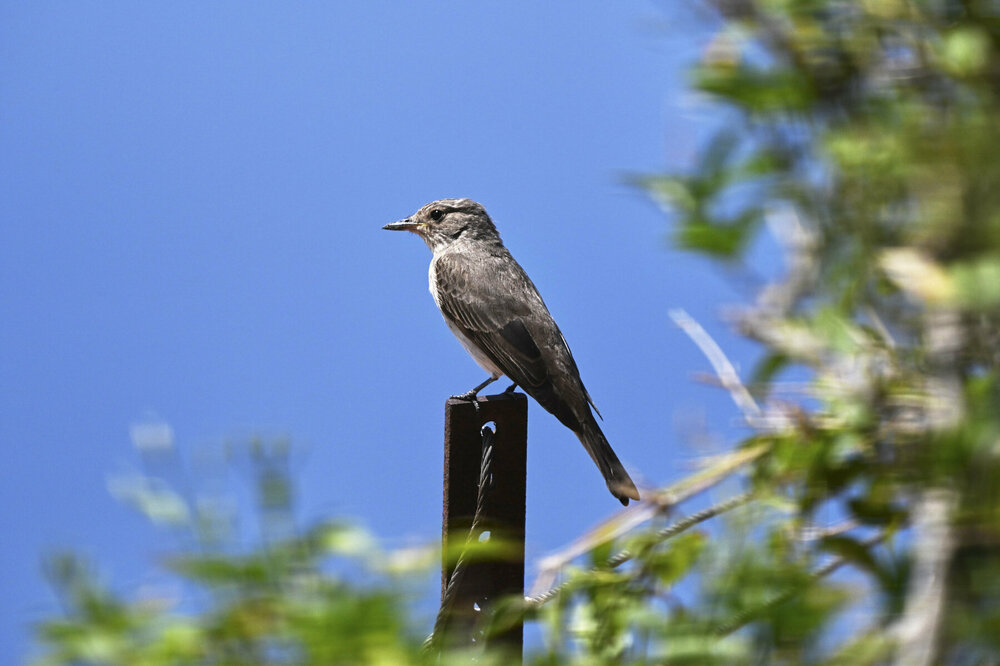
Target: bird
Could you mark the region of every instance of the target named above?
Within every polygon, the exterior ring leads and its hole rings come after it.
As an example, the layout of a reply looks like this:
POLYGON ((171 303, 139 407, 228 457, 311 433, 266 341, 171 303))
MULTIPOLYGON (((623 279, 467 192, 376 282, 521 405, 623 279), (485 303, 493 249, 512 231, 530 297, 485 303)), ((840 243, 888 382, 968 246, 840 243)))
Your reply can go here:
POLYGON ((600 415, 584 385, 569 346, 530 278, 504 245, 495 224, 480 203, 467 198, 437 200, 427 204, 407 218, 385 225, 382 229, 411 231, 423 239, 433 254, 429 268, 429 290, 446 323, 470 355, 489 375, 486 380, 466 393, 452 397, 475 402, 478 392, 504 375, 514 382, 506 391, 520 387, 575 434, 598 467, 611 493, 624 505, 640 499, 638 490, 604 435, 593 413, 600 415))

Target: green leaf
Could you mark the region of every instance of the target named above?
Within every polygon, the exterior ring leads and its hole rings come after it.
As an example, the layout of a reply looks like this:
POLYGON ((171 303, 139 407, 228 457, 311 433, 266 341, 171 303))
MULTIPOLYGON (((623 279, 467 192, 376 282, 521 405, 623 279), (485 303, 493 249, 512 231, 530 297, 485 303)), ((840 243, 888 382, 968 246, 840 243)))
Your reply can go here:
POLYGON ((647 176, 634 179, 634 183, 645 191, 663 206, 675 209, 679 212, 690 214, 697 210, 699 204, 688 182, 684 178, 661 176, 647 176))
POLYGON ((891 502, 891 494, 880 497, 876 494, 870 492, 867 496, 850 498, 846 503, 853 517, 862 524, 887 527, 893 525, 900 525, 904 523, 907 517, 907 512, 891 502))
POLYGON ((214 555, 176 557, 169 562, 170 569, 192 580, 203 584, 216 585, 226 584, 259 585, 267 582, 270 578, 271 569, 264 559, 257 557, 238 558, 233 556, 214 555))
POLYGON ((771 387, 771 383, 779 373, 790 365, 791 359, 784 353, 780 351, 772 351, 761 358, 754 367, 749 380, 748 388, 755 397, 759 398, 767 394, 771 387))
POLYGON ((186 525, 190 522, 191 514, 185 499, 165 482, 154 478, 135 474, 114 477, 108 481, 109 492, 118 500, 131 505, 155 524, 178 526, 186 525))
POLYGON ((760 214, 756 211, 748 211, 732 222, 720 223, 697 219, 685 222, 676 232, 675 239, 680 247, 701 252, 720 258, 733 258, 743 251, 761 219, 760 214))
POLYGON ((736 67, 717 67, 705 66, 694 68, 694 85, 704 92, 714 95, 751 113, 758 114, 777 112, 806 111, 815 100, 815 94, 809 79, 804 73, 791 69, 776 69, 766 70, 743 65, 736 67))
POLYGON ((846 535, 824 536, 819 542, 819 547, 823 550, 844 558, 864 570, 877 576, 881 577, 882 573, 879 565, 872 552, 873 546, 863 544, 858 540, 846 535))
POLYGON ((694 565, 706 546, 707 537, 699 532, 689 532, 673 539, 668 544, 666 548, 658 548, 651 551, 644 559, 646 566, 659 580, 665 586, 673 585, 684 577, 694 565))

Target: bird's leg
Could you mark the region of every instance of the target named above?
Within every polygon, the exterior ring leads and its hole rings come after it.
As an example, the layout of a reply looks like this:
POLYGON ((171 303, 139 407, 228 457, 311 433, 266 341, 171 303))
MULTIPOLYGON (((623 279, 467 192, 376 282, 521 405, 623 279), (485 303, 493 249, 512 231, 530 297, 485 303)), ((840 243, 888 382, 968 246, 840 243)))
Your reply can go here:
POLYGON ((459 395, 453 395, 451 398, 462 400, 471 401, 477 412, 479 409, 478 402, 476 399, 478 392, 497 379, 499 377, 488 377, 486 380, 471 390, 459 395))
POLYGON ((508 387, 504 390, 504 393, 512 393, 518 386, 517 382, 514 382, 508 387))

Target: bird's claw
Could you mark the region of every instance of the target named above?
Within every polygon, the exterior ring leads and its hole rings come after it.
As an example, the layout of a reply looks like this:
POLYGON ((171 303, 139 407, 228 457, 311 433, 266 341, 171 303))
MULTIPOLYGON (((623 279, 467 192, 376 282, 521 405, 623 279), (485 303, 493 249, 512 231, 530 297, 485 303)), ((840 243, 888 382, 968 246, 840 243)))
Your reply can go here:
POLYGON ((458 395, 452 395, 450 398, 464 401, 471 402, 474 408, 477 413, 479 412, 479 404, 476 391, 468 391, 458 395))

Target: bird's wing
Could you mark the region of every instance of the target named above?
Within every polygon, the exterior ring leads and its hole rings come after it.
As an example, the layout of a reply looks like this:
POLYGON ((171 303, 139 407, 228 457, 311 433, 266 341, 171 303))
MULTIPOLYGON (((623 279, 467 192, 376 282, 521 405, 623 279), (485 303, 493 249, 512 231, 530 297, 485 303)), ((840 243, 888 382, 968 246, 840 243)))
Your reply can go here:
MULTIPOLYGON (((535 297, 534 287, 521 270, 519 276, 494 273, 490 267, 480 265, 457 253, 440 255, 435 261, 436 289, 440 310, 471 340, 513 381, 526 388, 540 385, 548 381, 548 373, 542 355, 530 330, 530 303, 524 300, 518 289, 511 290, 504 284, 511 280, 519 285, 526 284, 535 297)), ((497 270, 504 270, 505 262, 496 266, 497 270)))

